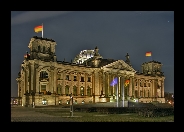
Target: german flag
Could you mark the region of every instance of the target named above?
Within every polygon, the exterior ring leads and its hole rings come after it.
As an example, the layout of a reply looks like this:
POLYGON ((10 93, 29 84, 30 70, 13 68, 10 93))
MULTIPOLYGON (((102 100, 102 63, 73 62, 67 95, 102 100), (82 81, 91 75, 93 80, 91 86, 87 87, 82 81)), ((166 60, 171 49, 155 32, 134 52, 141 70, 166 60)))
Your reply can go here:
POLYGON ((130 80, 125 80, 125 86, 127 86, 130 82, 130 80))
POLYGON ((43 30, 43 26, 41 24, 40 26, 36 26, 34 29, 35 32, 37 33, 42 31, 43 30))
POLYGON ((151 52, 146 52, 145 56, 151 56, 151 52))

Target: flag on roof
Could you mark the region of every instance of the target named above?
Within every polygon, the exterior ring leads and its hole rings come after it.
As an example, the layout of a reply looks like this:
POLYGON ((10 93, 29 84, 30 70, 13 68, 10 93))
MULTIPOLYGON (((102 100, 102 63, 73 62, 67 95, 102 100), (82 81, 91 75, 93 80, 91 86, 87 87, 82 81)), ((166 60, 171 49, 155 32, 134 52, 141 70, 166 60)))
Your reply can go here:
POLYGON ((37 33, 42 31, 43 30, 43 26, 41 24, 40 26, 36 26, 34 29, 35 32, 37 33))
POLYGON ((146 52, 145 56, 151 56, 151 52, 146 52))

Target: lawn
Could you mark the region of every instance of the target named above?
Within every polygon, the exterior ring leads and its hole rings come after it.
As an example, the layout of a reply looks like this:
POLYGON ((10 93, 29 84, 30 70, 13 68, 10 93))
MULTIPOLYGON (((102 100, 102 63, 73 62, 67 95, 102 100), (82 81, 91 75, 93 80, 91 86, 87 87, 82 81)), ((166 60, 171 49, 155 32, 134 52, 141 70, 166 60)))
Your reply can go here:
POLYGON ((61 118, 65 118, 70 119, 74 121, 81 122, 174 122, 174 115, 167 116, 163 117, 146 117, 138 116, 138 114, 137 113, 133 113, 117 114, 103 114, 96 112, 86 113, 88 112, 73 112, 73 117, 69 110, 58 110, 41 109, 37 109, 36 112, 39 112, 47 114, 56 116, 60 116, 61 118))

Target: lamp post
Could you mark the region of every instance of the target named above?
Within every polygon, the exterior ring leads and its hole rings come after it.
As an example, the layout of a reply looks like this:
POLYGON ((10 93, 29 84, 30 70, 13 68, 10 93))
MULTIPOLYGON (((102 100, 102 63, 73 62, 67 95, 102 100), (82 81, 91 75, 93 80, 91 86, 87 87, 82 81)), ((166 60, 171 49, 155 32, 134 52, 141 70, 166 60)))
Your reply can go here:
POLYGON ((73 116, 73 97, 71 92, 70 97, 70 116, 73 116))

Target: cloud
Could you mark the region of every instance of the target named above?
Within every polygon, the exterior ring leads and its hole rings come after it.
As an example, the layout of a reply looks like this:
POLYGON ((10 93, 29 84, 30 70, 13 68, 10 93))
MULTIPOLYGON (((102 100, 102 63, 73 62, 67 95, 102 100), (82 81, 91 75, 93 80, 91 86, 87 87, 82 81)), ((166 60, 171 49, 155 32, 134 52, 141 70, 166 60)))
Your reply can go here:
POLYGON ((72 12, 70 11, 28 11, 30 12, 25 12, 15 16, 11 16, 11 25, 16 25, 25 23, 37 20, 51 17, 60 15, 72 12))

